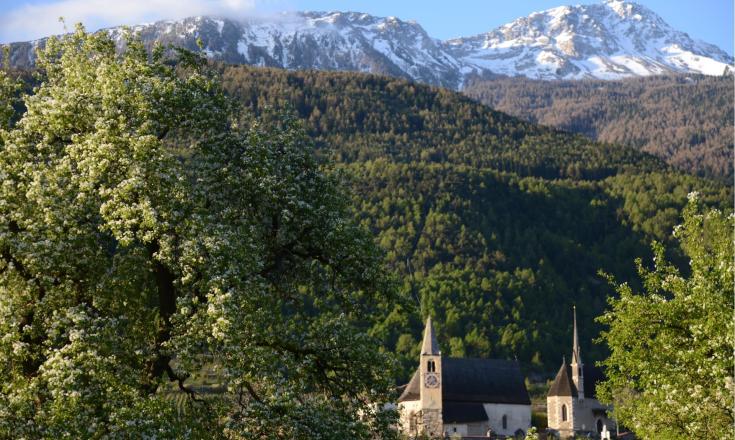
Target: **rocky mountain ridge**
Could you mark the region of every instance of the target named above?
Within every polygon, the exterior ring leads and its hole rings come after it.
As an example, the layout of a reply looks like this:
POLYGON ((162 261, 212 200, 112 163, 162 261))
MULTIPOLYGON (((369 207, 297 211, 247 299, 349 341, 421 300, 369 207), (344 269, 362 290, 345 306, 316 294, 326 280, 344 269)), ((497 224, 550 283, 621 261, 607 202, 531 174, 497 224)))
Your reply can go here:
MULTIPOLYGON (((197 17, 139 25, 132 28, 150 45, 157 41, 199 50, 198 41, 203 43, 203 51, 212 58, 230 63, 298 69, 337 70, 368 72, 400 77, 460 90, 469 76, 524 76, 536 79, 608 79, 684 72, 717 75, 732 71, 733 58, 715 46, 695 40, 671 27, 652 11, 635 3, 619 0, 606 0, 598 4, 559 7, 520 18, 485 34, 443 41, 433 38, 415 21, 406 21, 393 17, 379 17, 357 12, 293 12, 267 17, 254 17, 243 20, 208 17, 197 17)), ((35 48, 44 44, 45 39, 32 42, 11 44, 11 63, 18 68, 33 65, 35 48)), ((106 30, 122 42, 125 27, 117 27, 106 30)))

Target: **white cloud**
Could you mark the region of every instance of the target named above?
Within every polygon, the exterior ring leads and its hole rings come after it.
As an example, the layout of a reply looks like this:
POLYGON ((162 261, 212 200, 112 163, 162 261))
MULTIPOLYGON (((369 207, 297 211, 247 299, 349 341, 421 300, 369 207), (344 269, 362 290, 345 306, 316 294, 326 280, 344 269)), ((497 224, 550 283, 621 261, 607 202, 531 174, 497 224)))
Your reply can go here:
POLYGON ((257 0, 53 0, 46 3, 22 4, 0 15, 0 42, 25 41, 65 32, 64 27, 59 21, 59 17, 63 17, 69 29, 76 23, 81 22, 91 31, 106 27, 136 24, 164 19, 176 19, 198 15, 213 15, 229 17, 241 17, 254 12, 257 0))

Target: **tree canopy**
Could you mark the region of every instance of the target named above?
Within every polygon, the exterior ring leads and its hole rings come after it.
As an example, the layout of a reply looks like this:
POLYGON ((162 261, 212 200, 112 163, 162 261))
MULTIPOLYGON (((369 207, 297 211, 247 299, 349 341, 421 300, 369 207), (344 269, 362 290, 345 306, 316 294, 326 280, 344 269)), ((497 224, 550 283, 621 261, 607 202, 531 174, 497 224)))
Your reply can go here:
POLYGON ((735 390, 732 376, 734 363, 733 352, 735 325, 733 321, 733 291, 735 268, 733 261, 733 214, 703 209, 696 193, 692 193, 684 214, 684 222, 674 230, 689 260, 691 273, 685 276, 666 259, 661 244, 653 243, 655 267, 648 269, 638 260, 638 270, 644 282, 644 290, 638 294, 626 283, 617 285, 618 297, 610 300, 610 309, 599 319, 607 328, 601 338, 610 348, 610 357, 603 362, 609 379, 598 389, 601 398, 614 405, 614 412, 619 421, 644 439, 686 439, 697 438, 720 439, 732 438, 734 421, 732 406, 735 390))
POLYGON ((556 81, 536 80, 520 77, 487 79, 471 78, 463 89, 464 93, 496 109, 533 122, 583 134, 597 140, 628 146, 656 155, 672 165, 693 174, 731 181, 733 176, 732 152, 733 148, 733 100, 735 96, 732 75, 713 76, 689 74, 629 78, 621 80, 572 80, 556 81))
POLYGON ((22 99, 25 111, 13 118, 11 101, 17 92, 14 82, 1 72, 0 195, 0 438, 354 438, 391 437, 392 413, 380 410, 391 394, 393 360, 365 330, 397 296, 372 237, 354 223, 339 174, 317 164, 309 140, 296 122, 285 117, 267 129, 255 123, 238 129, 238 109, 225 96, 203 60, 189 53, 156 48, 151 55, 135 38, 128 38, 121 54, 107 34, 88 35, 80 26, 72 35, 50 40, 38 57, 39 85, 22 99), (203 369, 216 369, 222 392, 208 394, 191 385, 203 369), (188 398, 183 409, 163 391, 170 382, 188 398))
POLYGON ((238 66, 221 66, 224 89, 252 112, 267 121, 272 110, 291 110, 303 122, 321 157, 331 157, 352 177, 353 201, 358 221, 371 230, 386 253, 386 262, 402 281, 402 292, 415 300, 421 313, 407 313, 402 304, 373 328, 388 349, 395 351, 404 366, 398 381, 408 381, 416 366, 424 317, 431 314, 443 352, 452 356, 517 358, 527 370, 554 375, 572 336, 568 312, 576 303, 585 359, 595 361, 606 357, 605 347, 591 341, 602 327, 593 320, 605 310, 607 296, 615 292, 597 273, 600 268, 637 288, 638 276, 630 261, 650 255, 648 244, 653 238, 663 243, 675 264, 684 261, 671 234, 691 191, 699 191, 703 204, 731 208, 732 189, 720 183, 674 171, 655 158, 625 146, 593 142, 584 137, 534 125, 493 110, 458 93, 392 78, 348 72, 294 71, 238 66))

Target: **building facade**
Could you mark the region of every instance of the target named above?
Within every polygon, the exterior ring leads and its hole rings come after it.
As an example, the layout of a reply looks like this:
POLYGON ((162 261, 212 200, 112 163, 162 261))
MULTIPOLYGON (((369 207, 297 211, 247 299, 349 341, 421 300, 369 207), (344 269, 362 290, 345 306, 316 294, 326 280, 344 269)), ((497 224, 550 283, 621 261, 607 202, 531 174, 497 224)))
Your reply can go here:
POLYGON ((575 307, 573 322, 573 342, 571 363, 568 365, 565 358, 550 388, 547 398, 547 413, 548 433, 560 438, 572 438, 577 434, 585 435, 590 434, 598 438, 604 431, 612 431, 616 428, 614 421, 609 418, 607 413, 610 408, 596 400, 596 384, 604 379, 602 372, 598 367, 583 365, 579 346, 575 307))
POLYGON ((490 432, 503 436, 524 435, 531 425, 531 408, 530 401, 518 363, 512 361, 489 359, 450 358, 441 356, 430 317, 426 323, 424 332, 419 366, 399 399, 398 406, 400 414, 401 430, 410 437, 421 435, 440 437, 446 435, 485 436, 490 432))

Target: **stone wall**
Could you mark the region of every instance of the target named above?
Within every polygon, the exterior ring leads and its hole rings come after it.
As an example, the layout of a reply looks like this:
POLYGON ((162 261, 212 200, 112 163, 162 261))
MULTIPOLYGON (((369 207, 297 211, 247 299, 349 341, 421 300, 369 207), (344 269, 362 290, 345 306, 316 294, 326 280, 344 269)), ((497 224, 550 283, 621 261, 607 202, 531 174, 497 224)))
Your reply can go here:
POLYGON ((561 436, 563 438, 573 437, 574 431, 575 410, 577 409, 574 404, 575 398, 568 396, 549 396, 547 399, 547 415, 548 427, 558 432, 561 436), (564 422, 562 415, 562 405, 566 405, 567 411, 567 418, 564 422))
POLYGON ((418 432, 418 423, 420 407, 420 401, 416 400, 417 401, 405 401, 398 404, 399 416, 399 420, 401 431, 409 435, 416 435, 418 432), (414 426, 411 425, 411 418, 414 418, 414 426))
POLYGON ((547 398, 547 419, 549 428, 559 433, 561 438, 572 438, 575 431, 579 433, 592 432, 597 432, 597 421, 600 420, 611 431, 615 431, 615 423, 600 413, 607 408, 595 399, 588 399, 578 400, 577 398, 557 396, 547 398), (567 421, 562 421, 562 406, 564 403, 567 407, 567 421))
POLYGON ((437 409, 422 409, 420 419, 419 433, 423 433, 428 435, 431 437, 443 434, 443 430, 442 411, 437 409))

